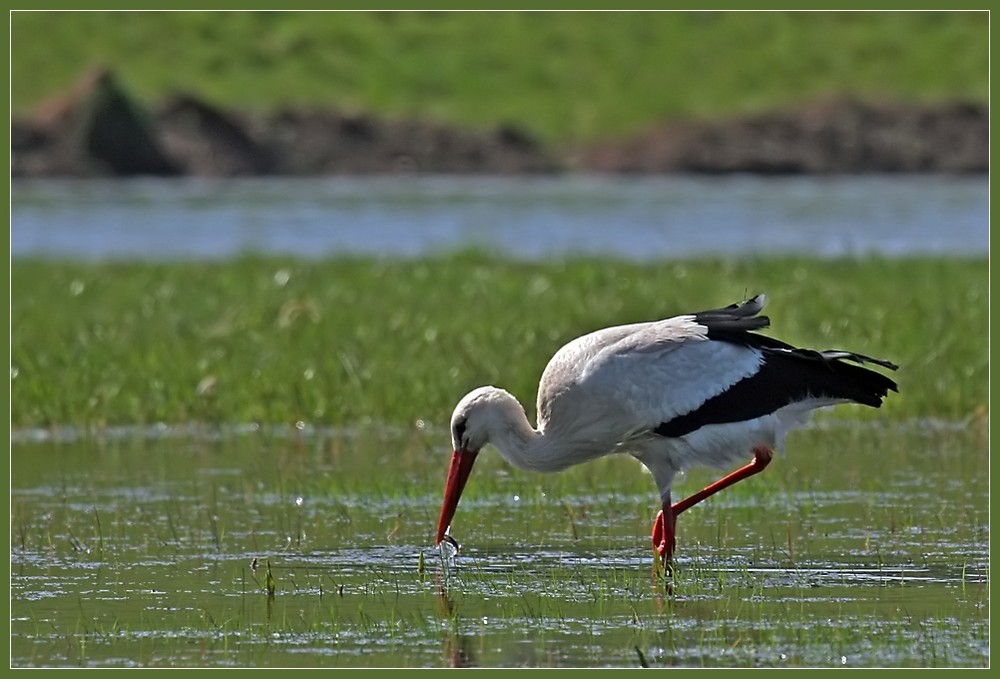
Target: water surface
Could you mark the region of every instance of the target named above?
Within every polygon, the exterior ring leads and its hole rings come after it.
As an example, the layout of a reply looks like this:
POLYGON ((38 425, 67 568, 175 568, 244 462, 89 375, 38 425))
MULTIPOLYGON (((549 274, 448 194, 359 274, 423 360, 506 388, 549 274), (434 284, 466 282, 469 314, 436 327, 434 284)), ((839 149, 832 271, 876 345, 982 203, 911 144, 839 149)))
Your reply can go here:
POLYGON ((827 257, 851 255, 985 255, 988 245, 988 182, 982 177, 896 176, 762 178, 622 177, 539 177, 513 178, 445 176, 305 179, 14 181, 11 200, 13 256, 42 255, 93 258, 222 258, 249 251, 310 257, 361 254, 410 257, 467 247, 482 247, 525 258, 594 254, 645 260, 703 255, 809 254, 827 257))
MULTIPOLYGON (((13 666, 227 667, 650 666, 981 667, 989 664, 988 478, 986 429, 975 423, 853 423, 832 420, 791 435, 788 451, 762 473, 684 514, 678 524, 678 558, 672 591, 651 573, 650 530, 656 495, 651 479, 630 458, 603 459, 554 476, 517 472, 487 451, 477 465, 452 526, 463 547, 458 555, 439 553, 431 544, 448 457, 446 431, 335 430, 319 428, 222 428, 205 437, 191 430, 169 434, 157 428, 47 436, 40 430, 16 437, 11 453, 11 661, 13 666)), ((689 493, 715 477, 711 471, 691 471, 677 492, 689 493)))

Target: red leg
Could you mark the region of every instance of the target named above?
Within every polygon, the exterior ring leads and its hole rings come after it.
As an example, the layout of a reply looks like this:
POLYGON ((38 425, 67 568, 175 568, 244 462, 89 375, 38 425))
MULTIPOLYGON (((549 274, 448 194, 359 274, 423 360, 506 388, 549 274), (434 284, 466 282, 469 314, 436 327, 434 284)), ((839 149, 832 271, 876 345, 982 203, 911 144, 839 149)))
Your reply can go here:
POLYGON ((653 545, 664 565, 669 565, 676 545, 676 518, 678 514, 710 496, 739 481, 761 472, 772 461, 773 451, 765 446, 756 446, 753 450, 754 460, 687 498, 671 505, 669 495, 665 498, 662 510, 658 513, 654 522, 652 534, 653 545))
POLYGON ((676 517, 672 509, 669 496, 663 501, 663 507, 654 520, 652 535, 653 546, 660 558, 662 563, 666 564, 670 562, 675 546, 675 535, 676 517))
POLYGON ((761 472, 771 462, 773 455, 773 450, 763 446, 755 446, 753 450, 754 459, 749 463, 687 498, 672 505, 672 510, 675 517, 687 509, 710 496, 730 486, 739 481, 761 472))

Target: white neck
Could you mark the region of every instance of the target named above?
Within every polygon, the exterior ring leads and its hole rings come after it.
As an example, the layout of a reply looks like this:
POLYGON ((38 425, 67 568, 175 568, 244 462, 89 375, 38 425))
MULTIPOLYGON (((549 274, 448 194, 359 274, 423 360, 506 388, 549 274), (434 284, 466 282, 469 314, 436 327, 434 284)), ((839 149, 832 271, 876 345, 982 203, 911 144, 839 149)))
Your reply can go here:
POLYGON ((486 441, 492 444, 509 463, 519 469, 540 472, 561 470, 583 460, 574 458, 566 440, 552 432, 548 433, 532 427, 521 404, 508 392, 498 389, 492 389, 482 407, 482 416, 486 441))

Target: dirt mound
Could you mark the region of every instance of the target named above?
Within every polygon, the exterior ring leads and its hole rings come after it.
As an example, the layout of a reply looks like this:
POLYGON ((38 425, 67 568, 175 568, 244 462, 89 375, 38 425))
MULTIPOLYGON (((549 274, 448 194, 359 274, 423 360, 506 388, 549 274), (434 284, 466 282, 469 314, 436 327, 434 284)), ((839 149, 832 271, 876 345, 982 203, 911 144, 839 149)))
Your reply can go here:
POLYGON ((676 172, 721 173, 743 172, 768 174, 898 172, 981 173, 988 171, 988 110, 985 105, 962 103, 931 105, 876 104, 840 99, 749 117, 706 122, 664 123, 628 139, 557 151, 543 147, 524 131, 508 126, 486 131, 463 129, 422 120, 395 120, 323 110, 285 110, 267 114, 227 111, 189 95, 173 96, 150 112, 140 105, 106 68, 87 73, 77 84, 46 102, 28 119, 11 121, 13 176, 88 176, 187 175, 204 176, 361 174, 415 172, 419 173, 504 174, 547 173, 562 171, 657 173, 676 172))
POLYGON ((70 89, 45 102, 31 119, 26 121, 12 121, 12 171, 13 175, 72 176, 115 175, 178 175, 182 170, 160 146, 154 126, 142 108, 123 89, 109 70, 99 69, 88 73, 70 89))
POLYGON ((560 168, 558 162, 529 135, 508 125, 488 131, 458 129, 426 121, 398 121, 319 110, 288 110, 266 115, 227 111, 188 95, 174 96, 150 112, 145 110, 123 89, 110 71, 101 70, 86 74, 76 85, 45 103, 30 119, 12 121, 12 175, 22 176, 164 175, 229 176, 274 174, 289 175, 420 172, 425 173, 479 173, 506 174, 552 172, 560 168))
POLYGON ((557 163, 531 137, 513 128, 502 127, 488 132, 470 131, 418 120, 391 121, 365 115, 347 115, 322 110, 286 110, 276 114, 250 119, 247 126, 251 135, 262 142, 274 159, 273 172, 280 174, 307 175, 353 173, 419 172, 426 173, 482 173, 509 174, 551 172, 557 169, 557 163))
POLYGON ((569 166, 593 171, 657 173, 668 172, 785 174, 893 172, 985 173, 988 169, 988 109, 984 104, 954 103, 931 105, 875 104, 848 99, 836 99, 806 105, 795 109, 717 121, 669 123, 657 126, 628 140, 599 144, 571 153, 569 166))

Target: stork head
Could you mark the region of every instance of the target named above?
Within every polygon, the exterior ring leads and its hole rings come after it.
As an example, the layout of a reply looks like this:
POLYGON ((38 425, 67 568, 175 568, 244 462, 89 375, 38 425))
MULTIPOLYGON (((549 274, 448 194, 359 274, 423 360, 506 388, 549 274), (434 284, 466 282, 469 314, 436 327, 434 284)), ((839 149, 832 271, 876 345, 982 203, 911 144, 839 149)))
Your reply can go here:
POLYGON ((516 400, 506 391, 492 387, 480 387, 468 393, 456 406, 451 419, 451 431, 453 450, 445 487, 444 498, 436 534, 436 545, 440 544, 449 528, 462 492, 470 474, 474 462, 479 452, 490 440, 490 434, 510 416, 507 412, 513 403, 519 409, 516 400))

